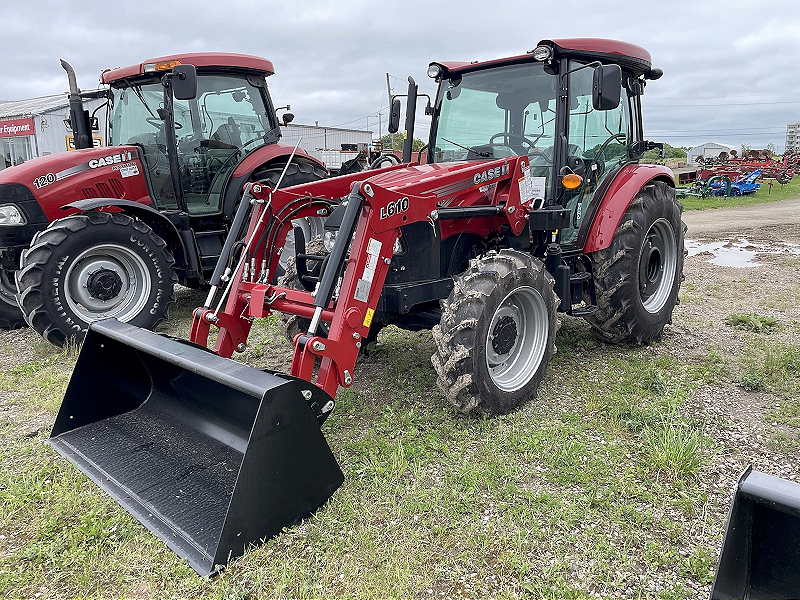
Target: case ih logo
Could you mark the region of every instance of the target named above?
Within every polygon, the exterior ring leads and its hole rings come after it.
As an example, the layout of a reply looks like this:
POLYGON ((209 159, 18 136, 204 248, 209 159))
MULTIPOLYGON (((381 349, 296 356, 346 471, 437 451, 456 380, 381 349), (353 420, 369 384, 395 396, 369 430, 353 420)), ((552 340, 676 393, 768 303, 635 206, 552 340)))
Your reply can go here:
POLYGON ((136 158, 136 152, 127 151, 97 159, 93 159, 88 162, 89 168, 93 169, 118 163, 127 162, 136 158))
POLYGON ((506 163, 501 166, 480 173, 476 173, 473 180, 475 185, 489 181, 507 174, 509 171, 509 164, 506 163))
POLYGON ((0 122, 0 137, 8 137, 33 135, 35 131, 35 126, 32 118, 25 119, 21 119, 9 120, 0 122))

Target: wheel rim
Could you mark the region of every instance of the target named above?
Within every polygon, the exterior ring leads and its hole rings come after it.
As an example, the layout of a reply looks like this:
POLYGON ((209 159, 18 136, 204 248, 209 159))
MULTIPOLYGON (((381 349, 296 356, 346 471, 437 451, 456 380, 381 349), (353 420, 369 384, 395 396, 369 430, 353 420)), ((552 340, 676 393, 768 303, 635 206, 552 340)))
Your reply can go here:
POLYGON ((537 372, 546 350, 549 330, 549 320, 547 308, 541 294, 532 287, 524 286, 516 289, 507 295, 495 313, 489 326, 485 347, 487 368, 492 381, 503 392, 513 392, 525 386, 537 372))
POLYGON ((123 322, 131 320, 144 309, 150 295, 152 284, 151 276, 144 261, 136 254, 122 246, 111 244, 97 246, 83 252, 72 262, 65 276, 66 286, 65 295, 67 303, 74 313, 85 321, 90 322, 101 318, 114 317, 123 322))
POLYGON ((4 269, 0 269, 0 301, 13 306, 17 306, 16 295, 16 286, 13 280, 13 271, 8 271, 4 269))
POLYGON ((309 217, 305 218, 292 220, 293 229, 288 230, 282 251, 279 257, 278 263, 285 271, 288 265, 288 260, 295 257, 296 251, 295 247, 294 228, 299 228, 303 230, 306 244, 318 237, 323 235, 325 231, 324 226, 324 219, 317 217, 309 217))
POLYGON ((657 313, 666 305, 672 290, 677 264, 677 245, 672 225, 665 219, 659 219, 652 224, 645 237, 640 255, 639 266, 639 289, 643 307, 650 313, 657 313))

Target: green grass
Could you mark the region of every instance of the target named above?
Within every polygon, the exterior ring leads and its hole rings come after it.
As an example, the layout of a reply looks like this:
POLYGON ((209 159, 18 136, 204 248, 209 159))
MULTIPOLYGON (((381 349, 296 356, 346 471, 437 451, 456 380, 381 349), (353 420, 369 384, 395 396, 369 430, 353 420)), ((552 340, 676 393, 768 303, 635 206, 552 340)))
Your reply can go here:
POLYGON ((748 206, 763 203, 791 199, 800 195, 800 177, 795 177, 789 184, 782 185, 775 182, 771 190, 766 183, 762 183, 760 189, 751 195, 735 197, 712 197, 702 198, 689 196, 679 199, 685 210, 701 210, 730 207, 748 206))
MULTIPOLYGON (((691 534, 697 527, 721 532, 727 508, 705 494, 698 476, 715 455, 703 436, 704 419, 685 412, 687 401, 699 386, 730 380, 730 365, 712 350, 696 361, 679 359, 666 343, 629 350, 597 343, 584 321, 565 317, 557 341, 558 350, 537 399, 511 415, 490 420, 456 415, 438 391, 429 358, 435 347, 429 332, 410 333, 390 327, 382 333, 374 351, 358 361, 355 386, 337 394, 337 409, 322 429, 347 478, 343 486, 318 513, 234 561, 220 578, 201 580, 164 545, 43 443, 76 357, 46 348, 1 375, 0 387, 11 407, 0 427, 0 563, 0 595, 34 597, 258 598, 263 597, 569 597, 610 596, 622 589, 629 596, 685 598, 699 584, 705 596, 717 547, 697 543, 691 534), (24 437, 19 424, 32 416, 48 424, 37 437, 24 437), (648 586, 658 577, 666 578, 659 593, 648 586)), ((248 350, 238 358, 259 367, 285 360, 288 346, 280 337, 274 318, 255 322, 248 350)), ((178 310, 168 325, 169 332, 185 329, 188 311, 178 310)), ((792 372, 794 358, 782 355, 771 361, 792 372)))
POLYGON ((771 333, 778 330, 780 326, 778 319, 772 316, 766 316, 755 313, 734 313, 729 315, 725 319, 725 323, 734 328, 750 332, 761 333, 771 333))

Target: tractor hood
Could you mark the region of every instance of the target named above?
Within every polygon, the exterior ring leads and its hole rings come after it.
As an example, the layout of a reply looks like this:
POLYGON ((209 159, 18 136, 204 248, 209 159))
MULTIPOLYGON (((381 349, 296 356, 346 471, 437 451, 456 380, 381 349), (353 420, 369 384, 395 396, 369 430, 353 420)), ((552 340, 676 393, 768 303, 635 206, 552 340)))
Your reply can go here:
POLYGON ((22 164, 0 171, 0 183, 18 183, 28 186, 34 191, 71 177, 81 172, 98 168, 103 166, 128 162, 138 159, 140 152, 133 145, 123 147, 106 147, 85 149, 54 154, 29 160, 22 164))
POLYGON ((464 161, 433 164, 416 165, 380 174, 370 178, 371 182, 386 189, 412 195, 422 195, 433 194, 439 196, 446 196, 487 183, 503 174, 507 173, 509 168, 518 157, 509 157, 485 161, 464 161))
POLYGON ((0 184, 22 184, 32 192, 50 221, 68 215, 60 207, 72 202, 90 198, 116 198, 151 203, 144 176, 144 170, 141 160, 141 152, 136 146, 120 146, 85 149, 55 154, 30 160, 20 165, 5 169, 0 174, 0 184))

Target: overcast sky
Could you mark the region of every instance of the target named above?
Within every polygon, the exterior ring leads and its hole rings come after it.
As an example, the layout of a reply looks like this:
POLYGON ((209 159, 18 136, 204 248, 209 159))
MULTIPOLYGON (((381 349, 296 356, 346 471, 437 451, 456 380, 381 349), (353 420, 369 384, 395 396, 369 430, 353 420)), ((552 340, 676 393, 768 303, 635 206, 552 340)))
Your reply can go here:
MULTIPOLYGON (((646 138, 686 147, 709 141, 763 148, 772 143, 782 152, 787 123, 800 122, 800 0, 657 1, 598 0, 405 1, 202 0, 178 1, 2 1, 3 56, 0 60, 0 100, 17 100, 64 92, 68 84, 57 59, 64 58, 74 66, 82 89, 96 88, 99 71, 177 52, 221 51, 260 55, 274 61, 277 73, 267 80, 276 106, 291 104, 296 123, 377 129, 380 110, 385 134, 387 97, 385 72, 389 72, 396 93, 403 93, 409 74, 421 85, 420 92, 434 94, 434 84, 425 74, 429 61, 482 60, 524 53, 542 39, 570 37, 608 37, 643 45, 653 56, 654 65, 664 70, 663 78, 649 84, 643 100, 646 138)), ((420 118, 416 137, 427 137, 427 119, 420 118)))

